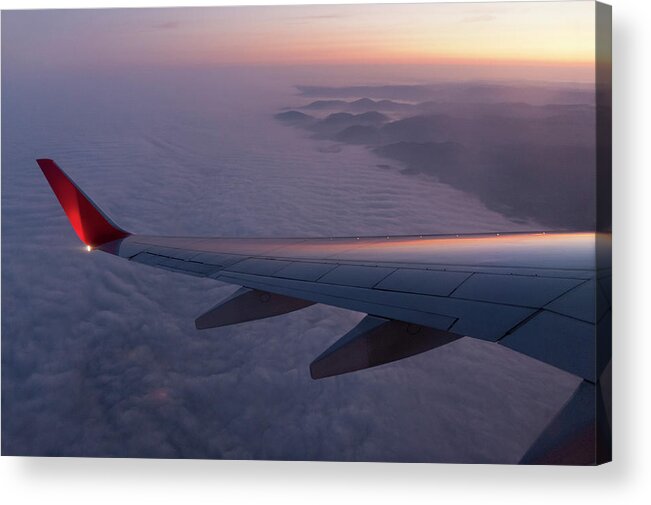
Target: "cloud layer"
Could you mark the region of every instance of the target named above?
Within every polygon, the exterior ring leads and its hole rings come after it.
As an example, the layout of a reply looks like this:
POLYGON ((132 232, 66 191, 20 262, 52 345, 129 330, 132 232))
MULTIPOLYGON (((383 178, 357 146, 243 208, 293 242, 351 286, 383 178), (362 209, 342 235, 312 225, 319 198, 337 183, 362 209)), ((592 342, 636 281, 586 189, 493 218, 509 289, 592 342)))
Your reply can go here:
POLYGON ((376 154, 398 163, 408 173, 422 173, 476 196, 488 207, 518 220, 532 220, 551 230, 568 229, 584 231, 595 229, 596 121, 593 89, 580 86, 530 84, 448 83, 435 85, 337 86, 297 86, 302 95, 322 98, 275 115, 282 123, 301 127, 313 133, 314 137, 372 148, 376 154))
POLYGON ((363 315, 319 305, 289 315, 234 327, 196 332, 193 318, 236 288, 152 269, 99 253, 84 253, 33 159, 53 157, 123 228, 142 233, 258 236, 405 233, 526 229, 531 223, 516 223, 483 206, 479 199, 420 174, 407 175, 379 167, 387 162, 363 147, 312 139, 302 130, 282 127, 271 115, 289 102, 295 77, 276 71, 135 72, 96 76, 48 73, 37 80, 11 80, 3 67, 2 218, 2 453, 23 455, 492 462, 515 462, 572 392, 577 379, 497 346, 468 339, 411 359, 358 373, 321 381, 309 379, 308 362, 359 321, 363 315))

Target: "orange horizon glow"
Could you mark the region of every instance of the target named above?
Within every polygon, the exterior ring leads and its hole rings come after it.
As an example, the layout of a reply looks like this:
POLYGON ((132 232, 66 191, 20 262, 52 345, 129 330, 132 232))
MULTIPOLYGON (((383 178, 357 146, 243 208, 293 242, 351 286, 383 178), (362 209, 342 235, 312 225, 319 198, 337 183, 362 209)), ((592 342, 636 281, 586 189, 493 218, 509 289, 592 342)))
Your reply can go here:
POLYGON ((303 64, 319 65, 382 64, 487 66, 497 64, 517 67, 536 66, 576 68, 594 67, 595 54, 594 35, 594 3, 578 1, 564 3, 418 4, 353 5, 231 9, 211 11, 213 22, 220 25, 228 19, 229 27, 216 34, 209 18, 195 26, 180 45, 166 47, 168 55, 175 54, 178 59, 213 64, 303 64))
POLYGON ((419 65, 487 68, 493 65, 512 68, 515 76, 526 79, 540 68, 547 69, 550 77, 587 79, 595 65, 595 3, 588 1, 528 2, 400 4, 270 6, 149 9, 122 9, 74 11, 3 12, 3 31, 9 30, 25 37, 20 61, 75 66, 108 66, 158 65, 171 66, 269 65, 419 65))

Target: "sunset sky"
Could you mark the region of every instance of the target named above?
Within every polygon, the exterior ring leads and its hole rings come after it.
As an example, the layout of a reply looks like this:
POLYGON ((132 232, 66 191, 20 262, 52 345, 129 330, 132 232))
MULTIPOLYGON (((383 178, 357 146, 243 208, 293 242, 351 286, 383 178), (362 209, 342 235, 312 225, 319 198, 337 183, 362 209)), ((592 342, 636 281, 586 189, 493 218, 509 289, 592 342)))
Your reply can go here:
POLYGON ((22 68, 77 67, 169 66, 266 65, 341 64, 386 64, 483 66, 500 65, 518 70, 514 76, 528 79, 531 67, 545 67, 550 78, 583 81, 591 80, 594 63, 594 3, 589 1, 572 2, 354 5, 153 9, 136 9, 3 12, 3 57, 19 61, 22 68))
MULTIPOLYGON (((482 339, 463 338, 433 352, 359 373, 314 382, 308 364, 360 322, 364 314, 320 304, 284 316, 197 332, 193 319, 236 291, 235 286, 143 266, 83 248, 34 160, 52 158, 117 224, 136 233, 171 236, 262 237, 369 237, 560 230, 583 231, 595 228, 597 116, 594 53, 594 2, 510 3, 3 11, 1 21, 2 195, 2 453, 8 455, 497 463, 517 463, 575 391, 581 378, 482 339)), ((396 261, 424 262, 421 247, 409 252, 382 240, 396 261)), ((445 261, 467 265, 472 238, 445 261)), ((580 235, 566 236, 568 251, 585 244, 580 235)), ((481 264, 504 260, 489 246, 481 264)), ((307 256, 331 255, 339 241, 325 252, 308 248, 307 256)), ((527 247, 527 263, 538 257, 527 247)))

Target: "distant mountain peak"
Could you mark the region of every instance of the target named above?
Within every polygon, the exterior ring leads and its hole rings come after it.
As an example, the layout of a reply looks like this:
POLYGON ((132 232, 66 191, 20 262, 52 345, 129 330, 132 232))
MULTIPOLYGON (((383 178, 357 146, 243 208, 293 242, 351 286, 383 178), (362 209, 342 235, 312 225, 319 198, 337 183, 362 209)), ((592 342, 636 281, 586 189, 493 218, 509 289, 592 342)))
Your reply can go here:
POLYGON ((291 110, 289 111, 283 112, 275 114, 274 117, 278 120, 288 122, 303 122, 310 121, 314 119, 313 117, 300 111, 291 110))

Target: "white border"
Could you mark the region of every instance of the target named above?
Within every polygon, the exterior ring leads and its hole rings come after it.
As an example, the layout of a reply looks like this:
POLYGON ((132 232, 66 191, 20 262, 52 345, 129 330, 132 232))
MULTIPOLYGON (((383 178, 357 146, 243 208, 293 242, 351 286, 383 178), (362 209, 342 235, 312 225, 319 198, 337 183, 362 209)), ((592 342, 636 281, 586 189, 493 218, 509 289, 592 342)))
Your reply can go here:
MULTIPOLYGON (((651 503, 651 416, 649 380, 651 365, 651 337, 648 320, 651 285, 649 259, 651 252, 649 237, 651 170, 649 125, 649 53, 651 49, 650 2, 636 0, 612 0, 614 24, 614 270, 614 463, 596 468, 532 467, 469 465, 369 464, 77 459, 0 458, 0 495, 5 503, 94 504, 149 502, 164 503, 291 503, 328 504, 339 502, 394 504, 421 502, 536 505, 554 503, 651 503)), ((13 8, 179 6, 179 0, 138 1, 94 0, 0 0, 1 9, 13 8)), ((358 1, 334 2, 253 0, 249 2, 191 0, 190 5, 371 3, 358 1)))

